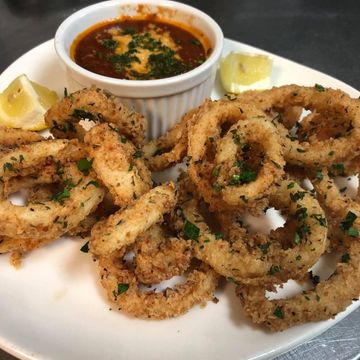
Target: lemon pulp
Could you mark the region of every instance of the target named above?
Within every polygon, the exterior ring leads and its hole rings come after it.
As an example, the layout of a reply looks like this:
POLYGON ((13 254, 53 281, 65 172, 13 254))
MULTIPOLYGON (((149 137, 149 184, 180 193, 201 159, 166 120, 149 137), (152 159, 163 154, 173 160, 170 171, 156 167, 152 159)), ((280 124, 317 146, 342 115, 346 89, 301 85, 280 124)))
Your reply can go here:
POLYGON ((236 93, 249 89, 269 87, 270 83, 270 78, 272 65, 272 61, 268 56, 243 53, 230 52, 225 58, 221 59, 220 66, 220 76, 223 87, 227 92, 236 93))
POLYGON ((55 92, 41 85, 31 81, 29 79, 24 73, 12 81, 4 91, 0 95, 0 125, 13 128, 20 128, 26 130, 41 130, 46 128, 44 117, 45 112, 57 101, 58 97, 55 92))

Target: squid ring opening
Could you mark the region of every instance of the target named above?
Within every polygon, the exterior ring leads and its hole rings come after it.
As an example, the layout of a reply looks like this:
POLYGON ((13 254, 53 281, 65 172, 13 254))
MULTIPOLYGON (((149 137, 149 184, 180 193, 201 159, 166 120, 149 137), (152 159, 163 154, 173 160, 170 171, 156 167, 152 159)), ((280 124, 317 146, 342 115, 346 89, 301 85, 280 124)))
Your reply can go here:
POLYGON ((15 250, 22 250, 27 251, 39 246, 42 244, 56 239, 78 225, 87 215, 93 211, 102 200, 104 195, 104 191, 96 182, 94 177, 90 174, 86 176, 78 170, 74 163, 70 163, 62 166, 64 187, 63 190, 54 195, 51 200, 27 204, 27 206, 16 206, 6 199, 0 201, 0 216, 2 220, 0 224, 0 236, 5 238, 0 244, 0 253, 15 250))
POLYGON ((115 257, 100 257, 99 263, 101 284, 106 289, 109 300, 115 304, 119 309, 136 317, 148 319, 162 319, 179 316, 185 313, 192 307, 197 304, 202 303, 213 298, 213 294, 217 285, 219 276, 216 272, 209 267, 202 264, 191 271, 186 275, 186 279, 184 283, 177 284, 174 288, 167 288, 161 292, 149 291, 144 292, 139 289, 137 278, 132 270, 127 267, 122 258, 124 251, 122 251, 117 261, 115 257))
POLYGON ((225 136, 217 141, 217 151, 212 172, 212 177, 215 178, 216 184, 219 188, 219 192, 225 203, 231 206, 244 205, 244 201, 246 202, 259 199, 267 195, 273 190, 273 186, 275 182, 281 180, 284 173, 283 169, 285 162, 282 153, 282 148, 281 141, 273 124, 262 117, 242 120, 238 122, 231 127, 225 136), (261 152, 259 162, 260 170, 255 169, 255 159, 248 155, 254 155, 254 152, 261 152), (257 151, 253 148, 260 147, 261 151, 257 151))
MULTIPOLYGON (((190 127, 189 132, 188 154, 190 158, 188 172, 191 179, 204 199, 210 206, 210 210, 229 208, 230 204, 223 199, 221 190, 215 181, 213 185, 209 179, 215 179, 219 172, 217 167, 213 166, 214 155, 218 150, 218 145, 221 141, 221 136, 223 131, 222 127, 243 121, 250 117, 265 117, 265 114, 248 105, 240 105, 232 102, 218 101, 219 102, 206 103, 198 114, 196 122, 190 127)), ((226 147, 230 147, 230 152, 234 154, 234 147, 236 150, 240 138, 231 133, 230 134, 233 143, 232 147, 229 141, 225 142, 226 147)), ((232 206, 243 206, 247 200, 242 196, 232 201, 232 206)), ((283 160, 279 159, 279 163, 272 163, 272 167, 277 168, 282 168, 283 160)), ((274 145, 275 147, 276 158, 280 157, 280 145, 274 145)), ((226 192, 227 201, 229 196, 226 192)))
MULTIPOLYGON (((287 85, 263 91, 252 95, 251 100, 255 106, 265 112, 270 112, 275 108, 285 108, 291 106, 299 106, 317 113, 321 116, 325 117, 332 116, 335 121, 341 121, 341 125, 346 122, 347 126, 344 132, 323 140, 315 139, 315 142, 311 139, 300 141, 290 136, 287 129, 280 123, 278 123, 279 130, 284 134, 285 152, 285 159, 290 164, 315 168, 328 166, 335 162, 341 162, 360 153, 360 105, 358 100, 352 98, 342 91, 323 87, 318 85, 313 87, 306 87, 294 85, 287 85)), ((241 104, 241 95, 238 102, 241 104)))
POLYGON ((325 249, 327 229, 324 214, 317 200, 293 181, 287 180, 279 184, 278 191, 270 196, 270 203, 288 214, 288 218, 295 223, 295 231, 287 235, 287 243, 292 244, 283 249, 274 236, 269 235, 265 244, 249 251, 243 239, 231 243, 225 239, 218 239, 214 233, 208 227, 198 209, 197 201, 193 199, 186 202, 182 205, 182 213, 186 221, 196 225, 199 234, 194 244, 195 257, 208 264, 223 276, 245 284, 270 283, 276 283, 293 277, 302 278, 308 269, 314 265, 325 249))
POLYGON ((333 317, 338 313, 344 310, 353 300, 358 298, 360 293, 360 243, 356 241, 345 239, 343 244, 336 247, 336 249, 341 255, 335 271, 328 279, 322 281, 312 290, 303 292, 290 298, 284 299, 271 300, 266 297, 266 288, 262 287, 243 286, 241 285, 237 287, 236 292, 240 299, 246 314, 251 317, 254 323, 263 325, 273 331, 282 331, 292 326, 307 322, 324 320, 333 317))

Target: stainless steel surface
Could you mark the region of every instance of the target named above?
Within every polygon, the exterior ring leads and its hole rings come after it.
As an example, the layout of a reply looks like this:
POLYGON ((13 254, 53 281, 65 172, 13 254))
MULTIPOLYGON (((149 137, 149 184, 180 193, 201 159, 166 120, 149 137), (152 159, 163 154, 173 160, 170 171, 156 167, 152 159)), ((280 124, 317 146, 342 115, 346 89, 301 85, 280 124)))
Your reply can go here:
MULTIPOLYGON (((222 28, 226 37, 256 46, 314 68, 336 77, 360 90, 360 42, 359 38, 360 22, 360 1, 356 0, 347 1, 329 0, 282 0, 276 1, 257 0, 193 1, 189 0, 184 2, 197 7, 208 13, 218 21, 222 28)), ((0 0, 0 71, 2 71, 22 54, 36 45, 54 36, 54 32, 61 21, 74 11, 96 1, 76 0, 0 0)), ((360 358, 360 308, 339 323, 321 335, 277 358, 277 360, 304 359, 327 360, 360 358)), ((13 360, 13 357, 0 350, 0 360, 13 360)), ((0 323, 1 321, 1 297, 0 299, 0 323)))

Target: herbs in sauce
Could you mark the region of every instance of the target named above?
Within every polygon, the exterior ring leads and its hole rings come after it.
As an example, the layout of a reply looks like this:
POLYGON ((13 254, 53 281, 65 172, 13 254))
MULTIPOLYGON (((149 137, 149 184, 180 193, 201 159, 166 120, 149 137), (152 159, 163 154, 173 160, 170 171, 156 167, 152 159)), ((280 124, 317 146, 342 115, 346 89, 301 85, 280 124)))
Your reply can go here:
POLYGON ((146 19, 127 18, 98 24, 81 34, 74 42, 71 50, 72 56, 77 64, 90 71, 110 77, 123 79, 138 80, 160 79, 178 75, 190 71, 204 62, 210 50, 205 48, 206 40, 202 42, 189 31, 176 25, 156 20, 146 19))

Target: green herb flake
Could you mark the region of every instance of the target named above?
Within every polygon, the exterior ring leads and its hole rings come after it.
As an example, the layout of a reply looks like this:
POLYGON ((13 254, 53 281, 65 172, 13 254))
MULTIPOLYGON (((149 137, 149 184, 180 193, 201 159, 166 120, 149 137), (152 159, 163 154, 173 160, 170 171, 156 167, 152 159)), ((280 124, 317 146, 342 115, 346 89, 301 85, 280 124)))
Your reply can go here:
POLYGON ((298 191, 294 193, 290 193, 290 199, 294 202, 296 202, 303 199, 306 193, 305 191, 298 191))
POLYGON ((282 166, 273 160, 270 161, 279 169, 282 169, 282 166))
POLYGON ((97 117, 95 116, 91 113, 87 111, 80 109, 74 109, 73 114, 72 112, 71 116, 81 120, 83 120, 87 119, 91 121, 97 121, 97 117))
POLYGON ((199 228, 188 220, 186 220, 184 226, 183 232, 185 240, 187 240, 189 239, 197 241, 200 234, 200 228, 199 228))
POLYGON ((353 212, 349 211, 346 216, 340 223, 340 228, 345 232, 347 232, 352 226, 354 222, 357 218, 357 217, 353 212))
POLYGON ((214 177, 218 177, 220 173, 221 167, 222 166, 217 166, 213 168, 212 172, 212 176, 214 177))
POLYGON ((295 184, 296 183, 292 182, 287 185, 287 189, 291 189, 294 188, 295 184))
POLYGON ((301 238, 300 234, 297 232, 295 232, 294 241, 295 244, 297 245, 301 244, 302 241, 301 238))
POLYGON ((349 263, 349 262, 351 258, 350 254, 348 253, 346 253, 342 255, 341 260, 342 263, 349 263))
POLYGON ((114 50, 118 47, 118 43, 117 41, 110 38, 106 38, 108 39, 104 39, 100 40, 101 45, 110 50, 114 50))
POLYGON ((144 155, 143 151, 140 150, 136 150, 133 155, 134 158, 140 158, 144 155))
POLYGON ((315 84, 315 89, 320 92, 324 92, 325 90, 325 89, 322 85, 318 84, 315 84))
POLYGON ((81 252, 88 253, 89 251, 89 241, 85 243, 80 249, 81 252))
POLYGON ((126 292, 129 288, 129 284, 125 283, 119 283, 117 287, 117 295, 121 295, 121 294, 126 292))
POLYGON ((91 168, 92 167, 93 159, 89 160, 86 158, 82 158, 77 162, 77 166, 80 171, 85 175, 88 175, 91 168))
POLYGON ((163 153, 163 149, 159 148, 157 148, 152 155, 153 157, 161 155, 163 153))
POLYGON ((216 232, 215 235, 215 239, 217 240, 225 238, 224 237, 224 233, 220 232, 216 232))
POLYGON ((316 173, 316 179, 319 181, 323 180, 323 175, 321 171, 322 170, 317 170, 316 173))
POLYGON ((284 318, 284 314, 282 308, 280 307, 276 307, 276 308, 273 313, 277 318, 282 319, 284 318))
POLYGON ((266 255, 268 253, 270 245, 271 245, 270 241, 269 243, 260 244, 259 247, 263 255, 266 255))
POLYGON ((352 237, 359 237, 359 232, 356 228, 352 227, 351 227, 347 230, 347 234, 352 237))
POLYGON ((229 282, 233 283, 237 285, 239 285, 239 282, 237 281, 232 277, 228 277, 225 279, 229 282))
POLYGON ((320 226, 326 227, 327 225, 326 218, 324 217, 320 214, 312 214, 311 217, 314 218, 319 222, 320 226))
POLYGON ((90 180, 83 188, 83 189, 87 189, 89 185, 90 186, 91 185, 95 187, 96 188, 100 188, 100 184, 97 182, 93 180, 90 180))
POLYGON ((277 273, 280 272, 280 267, 277 265, 271 265, 271 266, 268 272, 267 271, 267 275, 271 275, 272 276, 277 273))
POLYGON ((61 204, 63 204, 65 199, 70 197, 70 192, 66 187, 63 191, 56 193, 58 194, 53 195, 52 200, 53 200, 60 203, 61 204))

